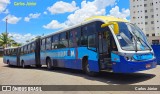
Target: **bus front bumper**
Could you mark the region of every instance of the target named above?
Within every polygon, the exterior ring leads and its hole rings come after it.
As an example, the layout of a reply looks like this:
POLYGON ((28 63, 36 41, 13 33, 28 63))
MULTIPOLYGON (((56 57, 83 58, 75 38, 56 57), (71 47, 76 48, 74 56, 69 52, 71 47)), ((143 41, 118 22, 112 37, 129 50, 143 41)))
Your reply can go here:
POLYGON ((148 70, 156 67, 157 63, 156 59, 145 61, 140 61, 136 62, 130 61, 125 60, 124 57, 120 57, 121 61, 120 59, 121 62, 112 62, 113 64, 112 69, 113 67, 113 72, 118 73, 131 73, 139 71, 148 70))

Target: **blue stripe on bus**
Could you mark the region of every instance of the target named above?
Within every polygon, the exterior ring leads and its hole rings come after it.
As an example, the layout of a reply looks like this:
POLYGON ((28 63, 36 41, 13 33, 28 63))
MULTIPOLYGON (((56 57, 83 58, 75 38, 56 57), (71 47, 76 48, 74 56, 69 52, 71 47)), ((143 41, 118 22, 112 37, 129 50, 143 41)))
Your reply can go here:
POLYGON ((114 62, 120 62, 120 56, 116 54, 112 53, 111 54, 111 61, 114 62))
POLYGON ((40 56, 41 60, 41 64, 46 64, 46 58, 47 56, 51 58, 53 60, 58 60, 59 66, 60 67, 70 68, 77 69, 82 69, 82 59, 84 56, 88 56, 88 62, 90 70, 91 71, 93 71, 98 72, 99 70, 98 57, 96 52, 92 51, 87 49, 87 47, 79 47, 77 48, 69 48, 57 49, 51 50, 41 51, 40 56), (78 51, 75 50, 77 49, 78 51))
POLYGON ((89 50, 85 47, 79 47, 78 49, 78 53, 76 53, 75 48, 67 48, 63 49, 51 50, 41 51, 41 60, 43 57, 43 59, 47 56, 51 57, 55 59, 76 59, 76 54, 78 54, 78 58, 80 58, 80 59, 84 57, 85 56, 89 56, 88 59, 89 60, 97 60, 97 53, 93 51, 89 50), (71 53, 71 56, 68 56, 68 51, 72 52, 71 53))
POLYGON ((35 53, 31 53, 29 54, 21 55, 20 58, 20 63, 23 59, 24 61, 26 66, 27 65, 32 65, 36 64, 35 59, 35 53))

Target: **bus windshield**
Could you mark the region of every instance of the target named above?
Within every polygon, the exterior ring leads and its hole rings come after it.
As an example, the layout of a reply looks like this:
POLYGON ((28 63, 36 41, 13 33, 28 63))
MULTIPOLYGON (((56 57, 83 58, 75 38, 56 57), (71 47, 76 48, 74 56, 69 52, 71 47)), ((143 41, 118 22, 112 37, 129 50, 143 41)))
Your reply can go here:
POLYGON ((117 34, 117 37, 119 42, 122 49, 128 51, 138 51, 151 50, 151 47, 150 47, 148 42, 144 34, 141 29, 139 29, 136 25, 128 23, 122 22, 118 22, 119 28, 119 34, 117 34))

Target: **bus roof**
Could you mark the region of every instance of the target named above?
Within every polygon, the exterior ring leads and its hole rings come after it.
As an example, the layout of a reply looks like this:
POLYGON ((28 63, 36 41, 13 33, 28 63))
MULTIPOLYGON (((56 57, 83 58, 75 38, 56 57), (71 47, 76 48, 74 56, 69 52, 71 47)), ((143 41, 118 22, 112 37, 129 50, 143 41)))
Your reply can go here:
MULTIPOLYGON (((57 31, 47 35, 41 37, 41 39, 51 36, 55 34, 59 34, 60 33, 68 30, 73 29, 79 26, 84 25, 91 22, 96 21, 101 21, 106 22, 111 21, 124 22, 128 22, 128 21, 124 19, 118 18, 111 16, 92 16, 92 17, 85 19, 86 20, 82 22, 82 23, 74 25, 64 29, 57 31)), ((19 47, 22 47, 35 41, 36 40, 32 40, 32 41, 21 46, 19 47)))
POLYGON ((69 27, 58 31, 52 33, 44 36, 42 37, 41 38, 41 39, 46 38, 50 36, 64 32, 68 30, 70 30, 82 25, 84 25, 91 22, 97 21, 101 21, 106 22, 110 21, 123 22, 128 22, 128 21, 124 19, 118 18, 111 16, 92 16, 92 17, 85 19, 82 23, 75 25, 69 27))
POLYGON ((117 18, 112 16, 93 16, 91 17, 86 19, 85 21, 89 21, 94 19, 98 19, 102 20, 106 22, 107 20, 107 22, 110 21, 123 22, 129 22, 126 20, 121 18, 117 18))

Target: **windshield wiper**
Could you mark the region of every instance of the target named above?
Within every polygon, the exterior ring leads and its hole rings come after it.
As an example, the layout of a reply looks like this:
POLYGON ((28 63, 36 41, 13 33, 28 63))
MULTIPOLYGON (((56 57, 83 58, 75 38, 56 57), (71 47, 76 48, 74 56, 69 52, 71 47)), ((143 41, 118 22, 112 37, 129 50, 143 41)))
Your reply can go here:
MULTIPOLYGON (((127 43, 128 44, 132 45, 132 43, 130 39, 122 32, 121 31, 120 35, 127 43)), ((137 51, 137 46, 136 47, 136 53, 137 51)), ((137 43, 135 44, 137 45, 137 43)), ((135 38, 134 39, 135 41, 135 38)), ((134 46, 133 47, 134 49, 134 46)))
MULTIPOLYGON (((144 44, 145 43, 148 47, 150 50, 151 51, 152 50, 148 44, 142 39, 139 37, 133 32, 131 32, 135 35, 133 36, 137 36, 136 37, 140 42, 143 46, 144 46, 141 42, 142 40, 144 44)), ((137 43, 137 42, 136 41, 136 43, 137 43)))
POLYGON ((140 37, 136 36, 139 40, 143 41, 143 43, 145 43, 148 47, 150 50, 151 51, 152 50, 148 44, 142 39, 140 37))
POLYGON ((131 36, 134 38, 135 42, 135 51, 137 52, 138 51, 137 42, 135 38, 132 34, 131 32, 131 36))

